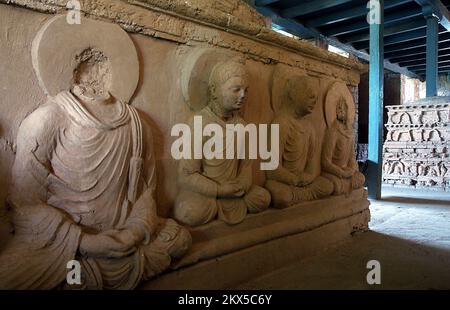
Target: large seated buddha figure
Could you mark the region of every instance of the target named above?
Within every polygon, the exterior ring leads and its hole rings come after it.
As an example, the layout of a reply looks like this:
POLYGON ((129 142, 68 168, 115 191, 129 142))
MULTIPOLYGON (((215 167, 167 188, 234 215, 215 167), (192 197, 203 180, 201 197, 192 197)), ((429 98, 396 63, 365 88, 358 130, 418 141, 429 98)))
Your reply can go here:
POLYGON ((134 46, 126 33, 117 26, 84 19, 80 28, 67 26, 64 16, 56 16, 44 26, 34 43, 33 61, 41 84, 49 95, 48 100, 22 121, 17 136, 17 151, 13 167, 9 201, 13 213, 14 237, 0 254, 0 289, 39 289, 72 288, 66 281, 68 261, 77 260, 81 266, 81 281, 74 288, 103 289, 134 289, 141 280, 149 280, 167 269, 173 260, 183 256, 191 245, 190 233, 173 220, 158 217, 155 199, 156 179, 151 130, 138 111, 127 103, 137 84, 139 67, 134 46), (66 71, 66 75, 49 74, 52 70, 44 65, 55 60, 67 59, 67 63, 52 63, 52 66, 66 71), (70 44, 62 45, 64 36, 75 34, 77 39, 70 44), (48 51, 65 54, 55 58, 48 51), (73 70, 70 63, 77 64, 73 70))

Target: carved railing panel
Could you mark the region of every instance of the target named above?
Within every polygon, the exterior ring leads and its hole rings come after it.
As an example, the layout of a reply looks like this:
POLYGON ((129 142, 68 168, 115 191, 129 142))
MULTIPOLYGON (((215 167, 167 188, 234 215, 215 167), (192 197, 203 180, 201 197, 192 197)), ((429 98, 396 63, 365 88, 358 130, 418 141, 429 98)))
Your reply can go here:
POLYGON ((388 106, 387 138, 384 147, 383 181, 388 184, 422 188, 433 188, 445 190, 450 188, 450 157, 449 153, 450 139, 450 98, 436 98, 420 101, 414 104, 395 106, 388 106))

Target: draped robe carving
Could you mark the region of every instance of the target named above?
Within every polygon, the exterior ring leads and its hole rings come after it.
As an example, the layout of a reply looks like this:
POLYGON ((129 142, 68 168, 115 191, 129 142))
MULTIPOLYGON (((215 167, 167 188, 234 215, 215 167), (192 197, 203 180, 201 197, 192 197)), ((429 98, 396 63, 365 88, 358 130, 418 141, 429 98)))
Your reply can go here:
POLYGON ((74 258, 82 263, 83 288, 132 289, 142 280, 149 279, 168 268, 173 258, 179 257, 185 253, 191 242, 189 234, 172 220, 165 220, 157 217, 154 196, 156 183, 151 131, 149 127, 142 121, 134 108, 121 102, 116 102, 108 108, 109 113, 97 114, 89 109, 72 92, 62 92, 26 118, 21 125, 17 140, 17 153, 13 170, 13 182, 9 199, 14 215, 15 236, 0 256, 0 287, 19 289, 51 289, 61 286, 66 278, 66 263, 74 258), (100 234, 111 230, 112 237, 120 231, 136 228, 144 232, 143 240, 137 240, 135 250, 122 257, 93 257, 80 251, 80 244, 83 234, 100 234))

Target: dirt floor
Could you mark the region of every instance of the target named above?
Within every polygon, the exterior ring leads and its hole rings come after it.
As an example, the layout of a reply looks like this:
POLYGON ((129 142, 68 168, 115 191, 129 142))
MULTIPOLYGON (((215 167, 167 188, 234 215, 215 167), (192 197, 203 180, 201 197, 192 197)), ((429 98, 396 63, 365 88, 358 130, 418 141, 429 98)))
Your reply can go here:
POLYGON ((450 193, 384 188, 382 201, 371 201, 372 220, 370 225, 371 231, 355 235, 352 240, 335 249, 324 252, 317 256, 308 258, 238 286, 239 289, 398 289, 450 289, 450 193), (381 267, 381 285, 369 285, 366 280, 369 270, 366 266, 370 260, 379 260, 381 267))

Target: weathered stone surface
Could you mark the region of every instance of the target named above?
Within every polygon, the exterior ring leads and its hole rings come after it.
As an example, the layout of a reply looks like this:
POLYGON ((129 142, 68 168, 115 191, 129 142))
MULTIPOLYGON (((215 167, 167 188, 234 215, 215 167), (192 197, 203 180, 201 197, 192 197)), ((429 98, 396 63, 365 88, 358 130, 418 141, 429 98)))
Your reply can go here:
MULTIPOLYGON (((44 197, 42 206, 46 211, 41 214, 22 212, 31 225, 40 219, 48 220, 61 217, 49 210, 57 206, 66 212, 62 219, 73 217, 75 223, 64 221, 62 227, 71 226, 71 251, 61 251, 53 268, 60 268, 52 275, 59 279, 67 268, 60 269, 63 260, 107 252, 108 236, 93 215, 79 216, 70 206, 83 211, 91 202, 81 206, 70 198, 59 200, 44 190, 49 186, 59 187, 57 193, 68 194, 69 188, 81 190, 80 198, 86 194, 83 187, 107 185, 109 181, 123 183, 120 189, 112 188, 101 205, 105 214, 111 213, 110 207, 118 203, 117 194, 123 192, 132 205, 137 204, 144 209, 150 208, 152 216, 149 222, 159 227, 151 233, 150 248, 142 257, 135 252, 124 258, 125 264, 134 257, 138 262, 154 253, 152 246, 156 242, 163 258, 144 264, 146 276, 136 269, 129 273, 130 281, 123 286, 106 283, 105 288, 132 288, 141 279, 151 278, 168 267, 172 259, 182 256, 189 244, 189 239, 180 226, 171 221, 158 220, 157 216, 170 217, 173 213, 174 202, 181 189, 176 183, 178 161, 171 156, 171 129, 176 124, 185 123, 207 104, 203 102, 209 90, 192 88, 192 82, 208 83, 217 61, 238 56, 245 64, 248 86, 247 102, 242 107, 239 117, 250 124, 270 124, 279 113, 286 93, 296 93, 288 103, 302 105, 306 99, 300 92, 312 89, 315 98, 309 98, 310 110, 302 118, 303 128, 316 137, 306 149, 315 148, 317 156, 303 156, 313 171, 312 179, 321 175, 321 152, 327 127, 325 106, 330 88, 337 83, 342 87, 335 93, 347 96, 348 89, 358 85, 360 71, 366 69, 359 62, 329 53, 302 41, 286 38, 266 28, 264 20, 245 4, 237 0, 219 1, 131 1, 107 0, 81 1, 82 17, 90 20, 79 28, 100 23, 102 27, 87 31, 91 38, 106 33, 100 30, 105 26, 121 33, 114 42, 114 35, 98 37, 98 44, 86 45, 78 48, 76 35, 58 39, 58 31, 44 42, 58 44, 53 48, 55 65, 51 70, 51 52, 42 60, 33 47, 33 40, 52 18, 55 13, 66 13, 66 0, 0 0, 0 21, 0 68, 5 74, 0 75, 0 147, 0 208, 4 203, 10 187, 10 204, 22 206, 27 199, 35 203, 34 196, 44 197), (133 124, 142 123, 143 152, 155 151, 150 164, 145 162, 143 172, 150 180, 137 177, 140 165, 137 156, 126 172, 120 174, 119 163, 128 158, 119 156, 128 147, 133 148, 137 130, 126 117, 115 122, 117 114, 113 107, 129 115, 140 112, 133 124), (130 138, 113 144, 111 139, 104 139, 111 152, 99 146, 94 155, 85 153, 87 148, 78 143, 91 133, 115 135, 119 131, 130 138), (71 156, 56 156, 65 149, 58 146, 65 141, 41 132, 39 125, 51 132, 61 130, 66 124, 69 128, 65 131, 76 143, 70 146, 71 156), (91 177, 96 173, 87 166, 101 162, 101 155, 113 157, 108 179, 91 177), (104 242, 88 238, 78 246, 77 232, 86 228, 94 229, 104 242), (293 77, 301 77, 286 90, 284 82, 277 86, 277 73, 287 82, 293 77), (49 76, 55 78, 58 91, 48 91, 45 81, 49 76), (64 106, 73 113, 72 117, 64 117, 66 112, 54 113, 54 106, 64 106), (199 50, 208 50, 211 58, 205 61, 197 54, 199 50), (113 52, 103 52, 119 41, 125 44, 113 52), (68 52, 74 57, 60 65, 61 55, 68 52), (35 180, 20 177, 34 173, 42 178, 35 180), (84 128, 85 121, 97 124, 100 128, 84 128), (113 121, 116 126, 102 126, 104 119, 113 121), (148 189, 135 186, 145 179, 148 189), (120 70, 111 70, 111 63, 119 64, 120 70), (124 59, 116 63, 117 52, 124 59), (68 72, 74 75, 68 84, 68 72), (26 162, 31 162, 35 165, 30 169, 26 162), (148 190, 156 193, 153 200, 148 190), (48 210, 52 216, 44 216, 48 210), (129 36, 116 25, 127 31, 129 36), (149 138, 152 131, 153 142, 149 138)), ((221 272, 228 270, 240 271, 239 259, 245 257, 257 267, 265 264, 261 254, 270 250, 269 245, 280 247, 280 254, 271 266, 275 267, 303 253, 313 253, 319 245, 330 244, 346 238, 359 227, 365 229, 368 222, 367 197, 361 188, 350 194, 307 203, 284 210, 271 210, 247 216, 242 224, 231 226, 215 221, 191 230, 195 237, 195 247, 175 268, 197 270, 210 275, 216 258, 230 255, 221 272), (298 240, 302 242, 291 255, 287 255, 298 240), (334 234, 331 239, 322 237, 323 233, 334 234)), ((255 164, 248 172, 245 182, 262 192, 266 179, 265 173, 255 164)), ((51 230, 43 224, 40 243, 31 243, 30 250, 40 246, 53 238, 51 230)), ((30 237, 28 226, 14 225, 17 234, 30 237)), ((132 238, 141 252, 146 248, 139 232, 132 238)), ((130 235, 121 231, 112 234, 120 240, 130 241, 130 235)), ((30 267, 43 268, 46 256, 39 255, 40 261, 30 267)), ((238 280, 236 273, 228 273, 230 284, 238 280)), ((126 224, 133 213, 120 213, 126 224)), ((104 264, 115 267, 115 261, 109 257, 104 264)), ((31 284, 51 285, 38 279, 31 284)), ((353 122, 355 112, 351 112, 347 117, 353 122)), ((260 212, 267 207, 266 198, 260 212)), ((249 268, 249 275, 258 270, 249 268)), ((0 257, 6 252, 0 247, 0 257)), ((199 280, 190 277, 191 284, 199 280)), ((17 259, 21 264, 27 261, 17 259)))
POLYGON ((333 191, 333 184, 320 175, 320 165, 315 165, 313 159, 322 154, 317 146, 317 133, 313 125, 307 117, 312 115, 317 105, 320 87, 319 80, 306 76, 294 75, 287 78, 282 94, 280 107, 272 123, 278 125, 280 129, 279 142, 279 166, 275 169, 266 172, 267 180, 265 186, 271 193, 273 205, 277 208, 285 208, 304 201, 311 201, 329 196, 333 191))
MULTIPOLYGON (((132 33, 131 37, 137 48, 138 56, 141 61, 141 75, 137 90, 132 101, 132 105, 144 111, 152 127, 155 138, 155 149, 158 174, 165 176, 158 179, 158 187, 161 194, 157 197, 160 215, 169 216, 177 191, 172 182, 176 177, 176 162, 170 157, 170 147, 173 139, 170 135, 170 130, 175 123, 186 123, 192 114, 180 89, 182 84, 179 78, 186 65, 186 58, 194 49, 207 47, 216 49, 220 52, 237 54, 247 58, 247 67, 252 85, 249 90, 248 103, 243 112, 244 120, 253 123, 270 123, 274 116, 271 106, 271 89, 270 82, 274 68, 283 66, 292 73, 308 74, 321 79, 320 101, 330 83, 340 79, 349 85, 357 85, 361 67, 359 63, 316 48, 305 42, 300 42, 274 33, 272 38, 296 45, 297 49, 287 48, 272 42, 263 41, 231 31, 225 31, 213 24, 202 23, 202 14, 195 20, 175 14, 177 5, 169 6, 175 11, 164 11, 156 5, 148 8, 129 4, 123 1, 81 1, 83 11, 93 18, 115 22, 126 30, 132 33), (152 28, 155 22, 159 22, 162 29, 152 28), (177 30, 172 30, 172 25, 182 25, 177 30)), ((6 185, 0 189, 1 198, 6 197, 6 190, 13 158, 17 129, 24 117, 45 101, 45 97, 34 74, 31 63, 31 44, 37 32, 51 16, 23 8, 38 9, 44 13, 65 12, 63 1, 28 1, 10 1, 15 6, 0 4, 1 26, 5 31, 0 33, 5 44, 1 45, 3 58, 1 62, 3 70, 6 74, 1 76, 3 86, 0 119, 2 130, 1 142, 5 147, 2 152, 5 179, 6 185)), ((264 172, 254 169, 255 182, 259 185, 264 185, 264 172)), ((319 141, 324 129, 320 123, 316 123, 319 141)), ((321 109, 316 109, 314 118, 320 119, 321 109)))
MULTIPOLYGON (((214 153, 210 150, 198 159, 194 153, 189 159, 183 158, 179 161, 178 180, 180 191, 177 196, 174 207, 174 217, 183 224, 197 226, 211 222, 217 218, 229 224, 236 224, 242 222, 248 213, 258 213, 266 210, 270 204, 271 198, 269 192, 263 188, 253 184, 252 169, 253 160, 248 158, 238 159, 238 147, 228 142, 226 135, 230 134, 228 126, 241 125, 243 129, 247 124, 238 114, 246 103, 249 86, 248 74, 245 67, 245 62, 235 59, 218 61, 217 57, 208 57, 216 63, 210 70, 206 65, 208 61, 201 62, 201 72, 208 78, 206 83, 194 75, 195 79, 189 79, 191 91, 187 102, 191 108, 198 106, 203 106, 202 102, 207 104, 204 108, 197 112, 189 122, 190 132, 195 132, 195 117, 201 118, 203 126, 216 125, 225 135, 220 138, 221 147, 214 146, 219 149, 219 157, 209 158, 214 153), (207 95, 203 96, 195 95, 206 90, 207 95), (233 147, 233 153, 228 154, 228 147, 233 147)), ((203 151, 208 139, 201 139, 201 150, 203 151)), ((195 75, 198 70, 192 70, 195 75)))
POLYGON ((325 103, 325 114, 328 127, 324 137, 322 153, 322 166, 323 176, 328 179, 334 184, 334 195, 349 194, 352 190, 362 188, 366 179, 363 174, 359 172, 359 167, 356 161, 355 142, 355 138, 353 128, 353 124, 355 117, 355 106, 352 95, 343 83, 335 83, 328 92, 325 103))
POLYGON ((66 286, 66 267, 69 261, 78 260, 83 276, 76 288, 99 289, 134 289, 141 280, 149 280, 169 267, 173 259, 180 258, 188 251, 191 241, 189 233, 172 220, 159 219, 155 201, 156 181, 152 134, 148 125, 140 118, 137 110, 129 105, 128 101, 136 89, 139 67, 133 43, 121 28, 102 22, 85 20, 80 27, 68 30, 65 15, 59 15, 51 19, 38 33, 33 45, 33 57, 36 73, 49 96, 46 102, 22 121, 17 136, 17 151, 12 170, 12 179, 8 200, 13 215, 14 235, 0 252, 0 289, 53 289, 66 286), (91 33, 114 38, 121 47, 117 48, 91 33), (65 50, 59 50, 58 57, 54 57, 53 52, 58 46, 65 46, 65 50), (50 63, 59 70, 51 74, 49 69, 50 63))
MULTIPOLYGON (((219 4, 215 1, 201 0, 190 1, 178 0, 171 1, 155 0, 131 0, 127 1, 113 0, 81 0, 81 11, 93 18, 107 19, 118 24, 128 31, 184 43, 195 44, 195 42, 202 42, 218 46, 230 48, 268 62, 284 63, 297 68, 303 63, 305 69, 322 74, 342 78, 352 85, 356 85, 360 81, 358 72, 368 69, 355 59, 347 59, 314 46, 305 41, 287 38, 267 28, 259 15, 251 7, 239 0, 229 0, 219 4), (279 48, 293 54, 289 56, 278 53, 279 48), (298 56, 310 58, 306 63, 302 62, 298 56), (211 27, 216 30, 211 32, 211 27), (227 35, 225 31, 232 35, 227 35)), ((47 13, 64 13, 67 1, 63 0, 0 0, 0 1, 38 10, 47 13)))
POLYGON ((450 97, 445 97, 430 98, 400 106, 387 106, 389 119, 386 125, 388 132, 384 146, 383 181, 388 184, 410 187, 450 190, 450 156, 449 152, 450 142, 450 97))
POLYGON ((62 15, 61 18, 47 22, 40 30, 33 41, 32 52, 33 65, 41 87, 48 96, 54 97, 62 90, 68 90, 72 87, 74 71, 82 60, 81 57, 90 58, 89 52, 95 50, 105 50, 109 53, 106 57, 115 71, 111 75, 110 86, 112 95, 124 102, 128 102, 135 92, 139 78, 139 65, 136 50, 128 34, 117 26, 109 23, 101 23, 88 19, 83 19, 80 25, 72 25, 67 23, 66 16, 62 15), (64 52, 55 53, 55 47, 64 47, 64 52), (54 67, 55 63, 60 65, 57 71, 54 67), (121 74, 113 74, 118 71, 121 74), (82 56, 83 51, 87 54, 82 56))

